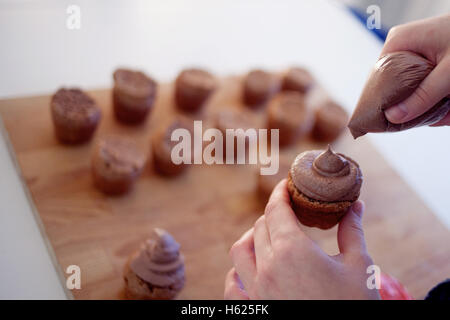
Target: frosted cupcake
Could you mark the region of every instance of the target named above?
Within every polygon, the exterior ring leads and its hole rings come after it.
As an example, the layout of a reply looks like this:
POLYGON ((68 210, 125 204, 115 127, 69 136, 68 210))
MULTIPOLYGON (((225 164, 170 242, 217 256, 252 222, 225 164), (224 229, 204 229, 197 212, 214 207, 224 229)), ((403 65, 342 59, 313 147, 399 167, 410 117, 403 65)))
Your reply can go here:
POLYGON ((184 285, 185 281, 184 259, 179 250, 180 246, 168 232, 161 229, 155 228, 150 238, 144 243, 139 251, 131 257, 125 268, 124 274, 124 278, 126 285, 126 296, 131 299, 150 300, 173 299, 180 292, 184 285))
POLYGON ((290 196, 293 209, 301 223, 307 226, 316 227, 323 229, 329 229, 338 223, 346 213, 350 206, 358 199, 362 182, 362 174, 358 164, 350 158, 342 154, 334 153, 329 146, 327 150, 316 150, 303 152, 297 156, 292 165, 288 177, 288 189, 290 196))

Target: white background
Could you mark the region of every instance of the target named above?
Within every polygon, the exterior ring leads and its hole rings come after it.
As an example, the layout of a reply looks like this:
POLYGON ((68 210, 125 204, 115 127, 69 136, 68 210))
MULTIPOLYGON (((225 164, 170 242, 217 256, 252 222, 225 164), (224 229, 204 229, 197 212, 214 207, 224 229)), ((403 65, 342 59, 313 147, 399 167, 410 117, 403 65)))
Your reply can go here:
MULTIPOLYGON (((378 57, 382 44, 343 8, 336 3, 316 0, 306 1, 166 1, 72 1, 0 1, 0 98, 49 93, 64 85, 79 86, 88 89, 111 86, 111 73, 118 65, 141 69, 162 82, 172 80, 181 68, 194 65, 205 67, 220 75, 245 72, 254 66, 277 70, 298 64, 307 66, 338 101, 351 111, 355 105, 370 69, 378 57), (81 9, 81 30, 66 29, 67 9, 68 4, 78 4, 81 9)), ((0 139, 0 298, 63 298, 64 292, 56 274, 3 140, 0 139)), ((388 160, 442 220, 450 226, 449 164, 450 156, 450 130, 446 128, 421 128, 401 133, 371 135, 371 139, 388 160)))

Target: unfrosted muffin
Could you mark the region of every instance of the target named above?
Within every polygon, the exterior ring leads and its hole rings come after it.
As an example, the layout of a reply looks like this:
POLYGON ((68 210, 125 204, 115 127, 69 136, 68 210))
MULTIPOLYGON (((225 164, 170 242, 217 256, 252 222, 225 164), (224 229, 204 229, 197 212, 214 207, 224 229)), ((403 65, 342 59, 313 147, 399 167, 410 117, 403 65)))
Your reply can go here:
POLYGON ((217 86, 215 78, 207 71, 200 69, 186 69, 179 74, 175 82, 175 96, 176 104, 180 110, 188 112, 197 112, 203 107, 208 99, 215 90, 217 86))
POLYGON ((126 296, 130 299, 143 300, 151 300, 174 299, 184 286, 185 280, 184 258, 180 253, 180 246, 170 234, 166 231, 161 229, 155 228, 150 238, 144 243, 139 251, 130 257, 129 262, 125 265, 124 275, 126 296))
POLYGON ((114 80, 113 99, 114 114, 119 121, 129 124, 135 124, 143 122, 147 117, 155 101, 157 86, 156 82, 151 78, 139 71, 124 69, 117 69, 113 75, 114 80))
POLYGON ((301 93, 305 93, 311 89, 314 85, 315 81, 313 77, 306 69, 298 67, 293 67, 288 70, 284 75, 282 81, 282 90, 297 91, 301 93))
POLYGON ((51 102, 51 113, 56 136, 60 142, 64 143, 73 144, 81 143, 90 140, 100 121, 101 117, 101 113, 100 109, 92 98, 79 89, 71 89, 61 88, 53 96, 51 102))
POLYGON ((269 105, 267 112, 268 129, 279 129, 279 142, 280 146, 287 146, 311 131, 314 121, 314 113, 306 106, 304 95, 298 92, 290 91, 288 92, 281 92, 272 99, 269 105))
POLYGON ((346 213, 350 206, 358 199, 362 182, 362 174, 358 164, 350 158, 342 154, 335 154, 329 146, 326 151, 320 150, 307 151, 298 155, 294 161, 289 172, 288 179, 288 189, 290 196, 293 209, 301 223, 310 227, 317 227, 323 229, 329 229, 338 223, 346 213))
POLYGON ((141 173, 146 160, 145 154, 139 150, 133 141, 119 136, 115 136, 111 135, 100 139, 94 149, 92 159, 92 171, 94 183, 98 189, 108 194, 122 194, 128 192, 132 187, 135 181, 141 173))
POLYGON ((262 175, 259 169, 257 172, 258 173, 257 180, 257 188, 258 194, 260 198, 263 202, 267 202, 272 192, 275 187, 281 180, 285 179, 289 172, 291 165, 289 161, 284 158, 279 157, 279 168, 277 173, 273 175, 262 175))
POLYGON ((243 89, 243 100, 246 105, 252 108, 256 108, 261 106, 265 104, 274 94, 278 92, 280 86, 279 81, 276 76, 272 74, 262 70, 253 70, 247 74, 244 80, 243 89))
POLYGON ((251 112, 240 110, 228 109, 217 113, 215 116, 215 127, 221 131, 223 138, 223 149, 222 153, 224 158, 225 163, 234 163, 243 164, 248 160, 250 161, 249 153, 252 149, 257 151, 258 132, 257 131, 259 125, 257 120, 249 114, 251 112), (233 139, 229 141, 233 144, 232 152, 227 153, 227 143, 228 139, 233 139), (234 135, 227 135, 227 129, 233 130, 234 135), (240 150, 239 146, 243 144, 244 148, 240 150), (256 129, 254 130, 246 131, 249 129, 256 129))
POLYGON ((343 131, 346 127, 348 122, 348 115, 345 109, 332 100, 328 98, 321 100, 317 105, 315 109, 315 122, 312 134, 315 139, 319 141, 326 142, 331 142, 338 138, 338 137, 343 131))
MULTIPOLYGON (((152 138, 153 160, 154 166, 157 172, 166 176, 173 176, 181 174, 186 169, 187 165, 185 162, 179 163, 175 163, 172 157, 172 149, 181 142, 177 141, 172 141, 171 137, 174 130, 179 129, 187 129, 192 137, 193 131, 193 122, 183 117, 177 117, 163 123, 157 130, 152 138)), ((190 159, 192 160, 193 155, 192 144, 191 145, 191 152, 190 159)))

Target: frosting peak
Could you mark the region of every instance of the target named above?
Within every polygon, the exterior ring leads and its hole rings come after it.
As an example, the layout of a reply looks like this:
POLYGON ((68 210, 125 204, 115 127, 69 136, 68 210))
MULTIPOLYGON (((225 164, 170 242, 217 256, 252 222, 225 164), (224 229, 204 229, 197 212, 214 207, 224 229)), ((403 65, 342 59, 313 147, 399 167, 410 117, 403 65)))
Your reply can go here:
POLYGON ((313 162, 313 166, 312 166, 315 171, 323 176, 334 177, 338 177, 348 175, 350 172, 350 166, 348 161, 344 158, 335 153, 328 144, 328 148, 318 156, 313 162))
POLYGON ((147 242, 152 252, 152 260, 155 262, 159 262, 163 263, 170 262, 177 259, 179 255, 180 246, 170 234, 164 230, 157 228, 155 228, 150 239, 147 242))
POLYGON ((144 243, 135 259, 131 261, 130 266, 133 271, 139 277, 152 285, 162 287, 171 286, 178 287, 182 287, 184 283, 184 261, 183 256, 179 253, 180 246, 170 234, 166 231, 161 229, 155 228, 152 233, 150 238, 144 243))

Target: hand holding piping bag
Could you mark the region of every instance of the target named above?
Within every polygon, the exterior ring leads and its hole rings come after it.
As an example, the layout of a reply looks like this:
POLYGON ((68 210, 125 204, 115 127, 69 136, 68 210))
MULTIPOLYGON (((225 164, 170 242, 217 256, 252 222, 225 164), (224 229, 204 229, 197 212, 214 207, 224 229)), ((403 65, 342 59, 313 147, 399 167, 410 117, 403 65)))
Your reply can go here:
POLYGON ((438 17, 419 21, 395 27, 390 30, 379 60, 376 64, 366 84, 349 124, 349 128, 355 138, 363 135, 368 132, 400 131, 423 125, 450 125, 450 18, 450 14, 438 17))

